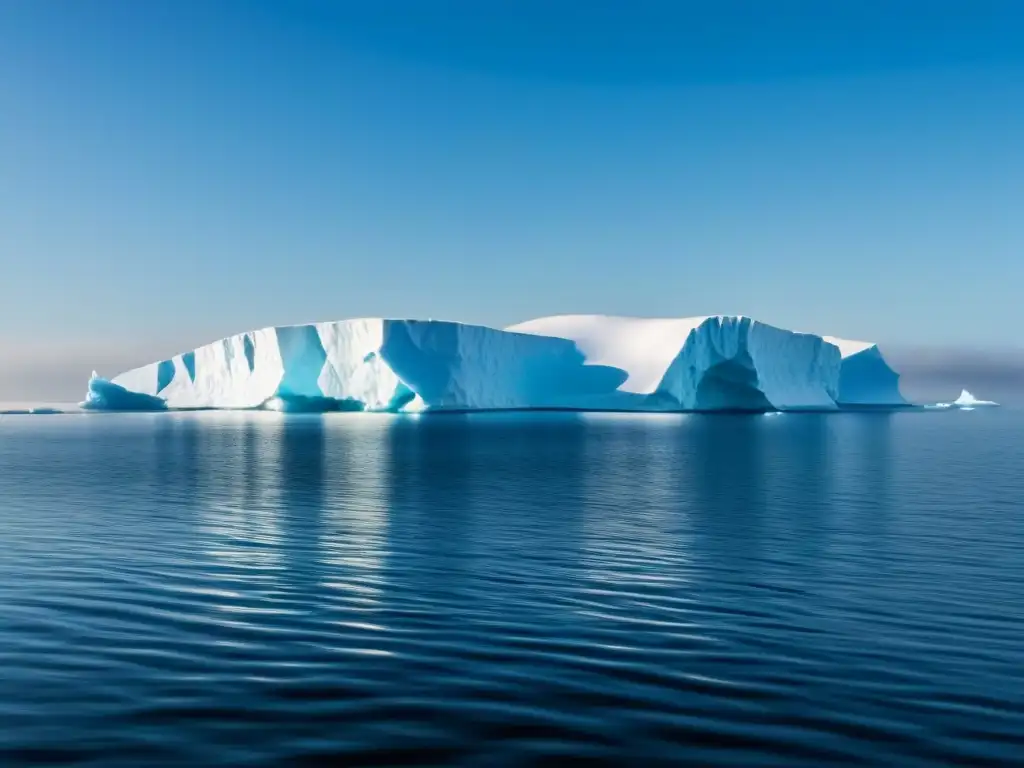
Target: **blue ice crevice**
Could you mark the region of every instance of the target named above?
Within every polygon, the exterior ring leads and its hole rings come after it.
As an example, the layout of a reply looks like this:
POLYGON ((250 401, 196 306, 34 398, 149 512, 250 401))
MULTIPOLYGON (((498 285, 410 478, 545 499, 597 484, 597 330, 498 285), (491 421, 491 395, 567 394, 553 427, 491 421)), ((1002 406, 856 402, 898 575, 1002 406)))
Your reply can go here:
POLYGON ((283 374, 275 395, 284 398, 325 398, 324 392, 320 388, 319 380, 327 359, 327 355, 315 326, 311 325, 279 327, 275 329, 283 368, 283 374))
POLYGON ((196 378, 196 374, 195 351, 191 351, 182 355, 182 360, 192 383, 195 383, 196 378))
POLYGON ((252 373, 255 368, 255 347, 251 335, 247 333, 243 337, 243 348, 245 357, 247 361, 249 372, 252 373))
POLYGON ((158 394, 168 387, 173 380, 175 375, 175 367, 172 360, 162 360, 157 367, 157 383, 156 392, 158 394))

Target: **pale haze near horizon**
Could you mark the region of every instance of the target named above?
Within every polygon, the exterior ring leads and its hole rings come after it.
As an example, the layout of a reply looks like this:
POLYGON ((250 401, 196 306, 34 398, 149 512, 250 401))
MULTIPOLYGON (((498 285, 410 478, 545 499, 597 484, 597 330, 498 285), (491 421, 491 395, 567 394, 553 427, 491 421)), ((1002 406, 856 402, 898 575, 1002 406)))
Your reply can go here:
POLYGON ((879 341, 913 392, 952 396, 964 385, 981 395, 1013 399, 1024 386, 1018 291, 1024 283, 1024 224, 1018 210, 1024 187, 1024 52, 1019 45, 1024 11, 1012 3, 851 4, 830 10, 731 3, 701 10, 674 3, 637 3, 630 11, 602 8, 585 15, 529 1, 501 11, 453 1, 427 14, 411 3, 390 14, 345 3, 141 4, 108 0, 91 4, 0 2, 0 328, 0 400, 79 400, 92 369, 108 376, 252 327, 360 316, 432 317, 501 326, 541 315, 574 312, 667 316, 742 313, 783 327, 879 341))

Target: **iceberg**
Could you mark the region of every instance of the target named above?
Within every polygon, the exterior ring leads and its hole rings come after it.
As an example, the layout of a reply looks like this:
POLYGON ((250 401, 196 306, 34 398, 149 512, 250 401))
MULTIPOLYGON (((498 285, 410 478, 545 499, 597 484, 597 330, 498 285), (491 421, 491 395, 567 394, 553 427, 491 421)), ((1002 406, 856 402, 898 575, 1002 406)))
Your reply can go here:
POLYGON ((978 399, 966 389, 962 389, 961 393, 956 400, 949 402, 940 402, 922 406, 926 409, 933 410, 973 410, 977 407, 991 407, 998 406, 999 403, 992 401, 978 399))
POLYGON ((963 409, 984 406, 998 406, 999 404, 993 401, 983 400, 978 399, 966 389, 962 389, 961 393, 956 400, 949 404, 950 406, 963 409))
POLYGON ((360 411, 382 412, 544 409, 632 411, 751 411, 834 410, 846 404, 901 405, 897 374, 889 368, 874 345, 785 330, 740 315, 659 319, 582 315, 565 315, 532 320, 503 329, 447 321, 369 318, 266 328, 233 335, 175 356, 105 379, 93 373, 83 407, 92 410, 268 409, 289 412, 360 411))
POLYGON ((105 379, 93 372, 89 382, 86 398, 80 405, 85 410, 151 411, 167 410, 167 405, 166 401, 158 397, 140 392, 131 391, 124 386, 105 379))

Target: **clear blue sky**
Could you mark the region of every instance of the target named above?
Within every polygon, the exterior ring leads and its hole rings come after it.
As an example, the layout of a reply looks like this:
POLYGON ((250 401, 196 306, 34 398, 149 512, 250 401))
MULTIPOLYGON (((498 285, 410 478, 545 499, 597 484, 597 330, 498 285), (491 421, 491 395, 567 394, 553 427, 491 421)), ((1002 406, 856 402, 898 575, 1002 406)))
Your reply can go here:
POLYGON ((199 0, 0 0, 0 355, 5 369, 37 363, 40 357, 147 349, 156 357, 255 326, 367 315, 434 317, 500 325, 559 311, 673 315, 740 313, 796 329, 919 345, 1020 345, 1024 273, 1024 3, 934 0, 631 2, 490 1, 374 2, 199 0))

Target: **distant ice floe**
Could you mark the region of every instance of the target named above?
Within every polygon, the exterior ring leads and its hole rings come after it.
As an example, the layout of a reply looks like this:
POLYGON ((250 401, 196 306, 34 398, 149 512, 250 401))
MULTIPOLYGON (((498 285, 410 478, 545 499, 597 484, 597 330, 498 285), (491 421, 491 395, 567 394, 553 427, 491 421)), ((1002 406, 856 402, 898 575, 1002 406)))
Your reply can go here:
POLYGON ((28 408, 24 409, 20 408, 0 409, 0 416, 7 415, 54 415, 64 413, 64 411, 57 409, 42 407, 40 408, 28 408))
POLYGON ((50 405, 40 405, 17 403, 0 403, 0 416, 27 415, 54 415, 77 412, 79 410, 77 406, 58 407, 50 405))

